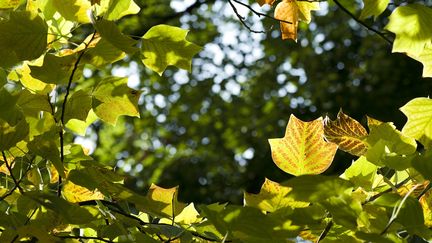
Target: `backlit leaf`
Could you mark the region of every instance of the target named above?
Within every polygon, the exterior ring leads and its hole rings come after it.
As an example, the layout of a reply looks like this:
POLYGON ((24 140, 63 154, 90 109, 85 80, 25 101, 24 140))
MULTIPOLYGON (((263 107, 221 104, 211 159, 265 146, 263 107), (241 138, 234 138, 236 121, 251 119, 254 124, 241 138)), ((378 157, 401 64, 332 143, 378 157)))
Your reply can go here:
POLYGON ((260 194, 244 193, 244 198, 245 206, 255 207, 264 211, 273 212, 281 208, 288 207, 304 207, 308 206, 308 203, 302 202, 297 202, 290 198, 286 196, 291 190, 291 188, 282 186, 278 183, 272 181, 266 178, 259 193, 260 194))
MULTIPOLYGON (((31 71, 30 74, 33 77, 46 83, 55 84, 66 84, 68 81, 75 62, 77 58, 73 55, 63 56, 58 56, 51 54, 47 54, 44 58, 42 66, 30 66, 31 71)), ((75 78, 79 77, 79 75, 76 75, 75 78)))
POLYGON ((202 219, 199 214, 195 208, 194 203, 190 203, 189 205, 184 208, 180 214, 175 217, 175 221, 176 223, 185 224, 191 224, 196 223, 202 220, 202 219))
POLYGON ((4 0, 0 1, 0 9, 3 9, 14 8, 20 5, 21 1, 19 0, 4 0))
POLYGON ((178 191, 178 187, 168 188, 163 188, 156 185, 152 184, 149 189, 147 196, 149 200, 149 206, 154 210, 158 211, 168 218, 172 218, 180 214, 187 205, 178 201, 177 202, 178 191))
POLYGON ((87 63, 94 65, 96 67, 102 67, 108 64, 110 64, 122 59, 126 56, 125 52, 122 51, 117 48, 108 41, 105 39, 100 39, 102 40, 98 41, 94 48, 91 48, 87 50, 83 56, 82 60, 87 63))
POLYGON ((90 23, 90 20, 87 14, 87 12, 91 7, 91 3, 87 0, 53 0, 52 3, 55 9, 66 19, 70 21, 75 21, 81 23, 90 23))
POLYGON ((430 228, 431 226, 432 228, 432 193, 429 189, 419 200, 419 201, 422 207, 425 221, 425 225, 430 228))
POLYGON ((390 2, 390 0, 363 0, 364 6, 364 7, 361 12, 360 17, 360 19, 365 19, 372 16, 373 16, 375 20, 378 16, 384 12, 390 2))
POLYGON ((426 45, 425 49, 418 55, 417 56, 413 55, 408 55, 412 58, 422 63, 423 65, 423 71, 422 76, 425 77, 432 77, 432 44, 428 44, 430 45, 426 45))
POLYGON ((273 5, 273 3, 277 0, 257 0, 257 3, 261 6, 265 5, 263 4, 273 5))
POLYGON ((330 165, 333 159, 337 149, 337 145, 332 143, 326 142, 323 137, 324 133, 323 123, 321 117, 311 122, 304 122, 300 120, 293 115, 291 115, 287 126, 285 135, 283 138, 269 139, 273 160, 277 166, 286 172, 297 176, 305 174, 319 174, 325 171, 330 165))
POLYGON ((128 53, 132 54, 138 51, 139 49, 134 46, 138 43, 135 40, 125 35, 119 30, 117 26, 113 21, 109 21, 104 19, 101 19, 97 21, 96 20, 95 27, 97 30, 101 37, 120 50, 125 52, 128 53))
POLYGON ((432 144, 432 100, 428 98, 415 98, 399 109, 407 116, 408 120, 401 132, 406 136, 413 138, 419 141, 427 148, 431 148, 432 144))
POLYGON ((62 194, 65 198, 68 201, 73 203, 92 200, 100 200, 104 199, 104 195, 99 191, 95 189, 91 191, 85 187, 79 186, 69 181, 66 181, 62 189, 62 194))
POLYGON ((22 66, 19 67, 15 69, 11 72, 9 73, 8 78, 9 80, 18 81, 27 89, 30 91, 46 95, 48 93, 54 88, 54 84, 49 84, 45 83, 40 80, 35 78, 30 75, 31 70, 29 66, 27 61, 25 61, 22 66))
POLYGON ((327 117, 324 121, 324 134, 326 139, 330 142, 332 142, 338 145, 338 148, 342 150, 357 156, 363 155, 367 150, 367 144, 362 140, 368 135, 366 129, 358 122, 354 119, 345 114, 340 110, 337 117, 336 121, 332 121, 327 117))
POLYGON ((146 32, 142 38, 142 55, 141 59, 146 66, 161 75, 168 66, 172 65, 185 70, 191 71, 191 65, 192 57, 199 52, 202 48, 195 44, 186 40, 186 38, 188 31, 180 28, 167 25, 156 25, 146 32))
POLYGON ((367 116, 367 123, 369 130, 369 131, 373 128, 378 126, 383 123, 383 122, 373 118, 369 116, 367 116))
POLYGON ((0 52, 2 57, 0 60, 0 66, 9 67, 20 61, 36 59, 38 57, 43 54, 47 45, 47 25, 37 14, 33 14, 29 12, 13 11, 10 15, 8 20, 0 21, 0 31, 1 35, 0 42, 0 52))
POLYGON ((127 78, 109 77, 99 82, 92 94, 93 96, 93 100, 92 104, 95 114, 103 120, 113 125, 115 125, 119 116, 124 115, 136 117, 140 117, 137 105, 140 94, 140 92, 132 89, 127 86, 127 78))
POLYGON ((90 110, 92 107, 92 98, 90 93, 82 90, 79 90, 74 93, 70 97, 67 101, 65 109, 65 114, 64 121, 66 124, 69 120, 74 119, 80 120, 85 122, 87 118, 90 110))
POLYGON ((123 17, 124 16, 132 14, 137 14, 140 10, 139 6, 132 0, 124 0, 120 1, 116 0, 106 0, 102 1, 102 8, 106 6, 107 9, 105 14, 104 17, 105 18, 109 20, 117 20, 123 17))
POLYGON ((377 170, 377 166, 368 161, 365 157, 362 156, 353 162, 351 166, 347 169, 345 171, 343 175, 344 177, 354 183, 355 185, 360 186, 366 189, 367 190, 371 189, 377 170))
POLYGON ((415 141, 412 137, 409 137, 397 130, 395 126, 391 123, 383 123, 379 125, 372 128, 369 135, 366 140, 370 147, 372 147, 380 141, 389 149, 389 152, 393 152, 399 155, 408 155, 414 153, 416 150, 417 145, 415 141))
POLYGON ((88 115, 85 121, 83 121, 76 119, 70 119, 66 124, 66 128, 67 128, 77 134, 77 135, 84 136, 86 135, 87 128, 94 122, 98 119, 98 117, 94 112, 92 108, 88 113, 88 115))
POLYGON ((419 56, 423 52, 425 45, 431 42, 432 30, 432 18, 430 17, 432 14, 432 9, 426 6, 419 4, 409 4, 407 5, 397 7, 392 13, 389 18, 389 22, 386 27, 386 29, 396 34, 396 38, 394 42, 392 51, 395 52, 407 53, 408 55, 419 56))

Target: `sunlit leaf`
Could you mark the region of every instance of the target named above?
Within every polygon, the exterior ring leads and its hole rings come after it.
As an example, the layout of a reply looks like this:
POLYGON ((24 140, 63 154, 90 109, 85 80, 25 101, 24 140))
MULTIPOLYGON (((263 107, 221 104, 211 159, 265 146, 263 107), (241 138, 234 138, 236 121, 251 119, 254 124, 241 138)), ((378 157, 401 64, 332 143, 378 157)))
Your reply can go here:
POLYGON ((419 200, 419 201, 422 207, 425 221, 425 225, 430 228, 431 226, 432 228, 432 193, 429 189, 419 200))
POLYGON ((287 195, 291 190, 291 188, 282 186, 278 183, 272 181, 266 178, 259 193, 260 194, 244 193, 244 198, 245 206, 253 207, 269 212, 273 212, 281 208, 288 207, 304 207, 308 206, 308 203, 302 202, 297 202, 287 196, 287 195))
POLYGON ((367 116, 367 123, 369 130, 382 124, 383 122, 373 118, 369 116, 367 116))
POLYGON ((127 78, 109 77, 98 83, 98 84, 92 93, 93 97, 92 107, 96 115, 106 122, 115 125, 119 116, 124 115, 136 117, 139 117, 138 101, 140 94, 140 92, 132 89, 127 86, 127 78))
POLYGON ((5 9, 18 7, 20 5, 21 1, 19 0, 4 0, 0 1, 0 9, 5 9))
POLYGON ((123 17, 124 16, 132 14, 137 14, 140 10, 139 6, 132 0, 125 0, 121 1, 113 0, 102 0, 101 2, 101 6, 103 9, 106 8, 105 12, 104 17, 105 18, 109 20, 117 20, 123 17))
POLYGON ((369 17, 373 16, 376 21, 376 19, 377 17, 384 12, 390 2, 390 0, 363 0, 364 6, 364 7, 361 12, 360 17, 360 19, 365 19, 369 17))
POLYGON ((86 135, 87 128, 94 122, 98 119, 98 117, 94 112, 92 108, 88 113, 88 114, 87 118, 83 121, 76 119, 70 119, 66 124, 66 128, 67 128, 77 134, 77 135, 84 136, 86 135))
POLYGON ((119 30, 117 26, 113 21, 109 21, 104 19, 101 19, 97 21, 96 20, 95 27, 102 38, 120 50, 130 54, 132 54, 138 51, 139 49, 134 46, 138 43, 135 40, 125 35, 119 30))
POLYGON ((147 197, 149 200, 149 204, 154 210, 158 211, 167 217, 172 218, 180 214, 187 205, 178 201, 177 202, 178 191, 178 187, 168 188, 163 188, 156 185, 152 184, 149 189, 147 193, 147 197))
MULTIPOLYGON (((47 54, 44 58, 42 66, 30 66, 30 71, 31 69, 30 75, 33 77, 46 83, 55 84, 66 84, 69 80, 70 75, 75 63, 76 59, 75 55, 61 56, 56 56, 52 54, 47 54)), ((75 76, 76 79, 79 75, 75 76)))
POLYGON ((383 123, 379 125, 372 128, 369 135, 366 140, 370 147, 372 147, 381 140, 381 143, 389 149, 389 152, 393 152, 399 155, 406 155, 413 154, 416 150, 417 145, 415 141, 412 137, 408 137, 405 133, 402 133, 396 129, 396 127, 391 123, 383 123))
POLYGON ((96 189, 92 191, 84 187, 80 186, 77 185, 69 181, 66 181, 62 189, 62 194, 65 198, 68 201, 73 203, 92 200, 100 200, 104 199, 104 195, 99 191, 96 189))
POLYGON ((31 70, 29 66, 27 61, 25 61, 23 65, 13 70, 13 71, 9 73, 8 78, 9 80, 18 81, 27 89, 30 91, 41 94, 45 94, 44 95, 48 93, 54 88, 54 84, 49 84, 45 83, 40 80, 35 78, 30 75, 31 70))
POLYGON ((360 186, 366 189, 367 190, 371 189, 374 178, 376 175, 377 170, 377 166, 368 161, 367 160, 366 158, 362 156, 352 163, 352 165, 347 169, 345 171, 343 175, 344 177, 345 178, 354 183, 355 185, 360 186))
POLYGON ((90 21, 87 11, 91 8, 91 3, 87 0, 53 0, 52 3, 55 9, 66 19, 70 21, 75 21, 81 23, 89 23, 90 21))
POLYGON ((324 134, 326 139, 330 142, 332 142, 338 145, 338 148, 342 150, 357 156, 363 155, 367 150, 367 144, 362 140, 368 135, 366 129, 358 122, 354 119, 345 114, 340 110, 337 117, 336 121, 332 121, 327 117, 324 121, 324 134))
POLYGON ((432 44, 429 43, 429 45, 426 45, 425 49, 418 55, 417 56, 408 54, 410 57, 422 63, 423 67, 423 71, 422 76, 425 77, 432 77, 432 44))
POLYGON ((142 55, 141 59, 146 66, 161 75, 168 66, 172 65, 185 70, 191 71, 191 67, 192 57, 199 52, 202 48, 195 44, 186 40, 186 38, 188 31, 180 28, 167 25, 157 25, 150 28, 142 38, 143 41, 142 46, 142 55))
POLYGON ((5 67, 9 67, 20 61, 34 59, 40 56, 44 52, 47 45, 47 24, 37 15, 29 12, 14 11, 10 15, 8 20, 0 21, 0 31, 1 35, 0 42, 0 52, 2 57, 0 60, 0 66, 5 67))
POLYGON ((432 100, 428 98, 415 98, 399 109, 407 116, 408 120, 401 132, 406 136, 417 139, 419 141, 427 148, 431 148, 432 144, 432 100))
POLYGON ((180 214, 175 217, 175 222, 178 223, 183 224, 187 224, 185 225, 196 223, 202 220, 198 212, 195 208, 194 203, 191 203, 183 209, 180 214))
POLYGON ((319 174, 325 171, 330 165, 336 152, 337 148, 336 144, 326 142, 323 138, 324 132, 322 117, 310 122, 304 122, 300 120, 293 115, 291 115, 287 126, 285 135, 283 138, 269 139, 273 160, 277 166, 286 172, 294 175, 313 174, 319 174))
POLYGON ((91 64, 97 67, 102 67, 108 64, 110 64, 122 59, 126 56, 125 52, 122 51, 117 48, 108 41, 104 39, 100 39, 102 40, 98 41, 94 48, 88 49, 83 56, 82 60, 87 63, 91 64))
POLYGON ((432 14, 432 9, 426 6, 419 4, 409 4, 407 5, 397 7, 392 13, 389 18, 389 22, 386 27, 386 29, 396 34, 396 38, 394 42, 392 51, 395 52, 407 53, 408 55, 419 56, 423 51, 427 43, 430 43, 432 34, 432 18, 430 17, 432 14))
POLYGON ((92 97, 90 93, 82 90, 78 90, 70 96, 70 97, 67 101, 65 109, 65 113, 64 122, 65 123, 72 119, 78 119, 76 120, 86 121, 87 118, 90 110, 92 107, 92 97))

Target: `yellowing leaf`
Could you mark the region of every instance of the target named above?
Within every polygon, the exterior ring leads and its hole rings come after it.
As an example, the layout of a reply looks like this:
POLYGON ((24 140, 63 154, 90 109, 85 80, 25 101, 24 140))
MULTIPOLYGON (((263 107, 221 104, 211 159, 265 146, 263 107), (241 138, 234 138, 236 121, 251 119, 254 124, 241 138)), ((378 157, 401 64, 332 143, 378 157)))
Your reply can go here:
POLYGON ((393 44, 392 52, 396 52, 407 53, 408 55, 419 56, 423 51, 426 45, 431 42, 432 30, 432 9, 423 5, 417 4, 410 4, 397 7, 392 13, 389 18, 389 22, 385 28, 390 31, 396 34, 396 38, 393 44))
POLYGON ((292 189, 286 186, 282 186, 278 183, 265 178, 265 180, 260 190, 259 194, 255 194, 244 192, 244 201, 246 206, 254 207, 267 212, 273 212, 281 208, 288 207, 308 207, 309 203, 295 201, 291 198, 287 197, 287 195, 292 189))
POLYGON ((175 217, 175 222, 177 223, 189 225, 201 221, 201 216, 200 218, 199 214, 195 208, 194 203, 190 203, 189 205, 184 208, 180 214, 175 217))
POLYGON ((428 98, 415 98, 399 109, 407 116, 408 120, 402 130, 402 134, 409 137, 414 138, 421 142, 426 148, 431 148, 432 144, 432 100, 428 98))
POLYGON ((92 191, 84 187, 75 184, 69 181, 66 181, 62 189, 62 195, 64 196, 66 200, 73 203, 92 200, 100 200, 104 199, 104 195, 99 191, 96 188, 92 191))
POLYGON ((368 135, 366 129, 358 122, 354 119, 345 114, 340 109, 336 120, 332 121, 327 117, 324 122, 324 130, 325 138, 329 141, 334 143, 338 145, 340 149, 354 155, 359 156, 363 155, 367 151, 367 146, 363 139, 368 135))
POLYGON ((153 27, 141 38, 143 39, 142 46, 142 62, 149 68, 161 75, 168 66, 172 65, 190 72, 191 68, 192 57, 199 52, 202 48, 195 44, 186 40, 186 38, 188 31, 180 28, 167 25, 158 25, 153 27))
POLYGON ((390 0, 363 0, 364 4, 364 7, 360 15, 360 19, 365 19, 372 16, 373 16, 375 20, 378 16, 384 12, 390 2, 390 0))
POLYGON ((367 116, 367 123, 369 130, 382 124, 383 122, 373 118, 369 116, 367 116))
POLYGON ((90 23, 90 20, 87 14, 87 12, 91 7, 91 3, 87 0, 53 0, 52 3, 55 9, 67 20, 72 21, 76 21, 82 23, 90 23))
POLYGON ((425 48, 418 56, 408 54, 410 57, 422 63, 423 65, 423 71, 422 76, 425 77, 432 77, 432 46, 431 42, 428 46, 427 44, 425 48))
POLYGON ((261 6, 265 5, 263 4, 273 5, 273 3, 277 0, 257 0, 257 3, 261 6))
POLYGON ((323 140, 324 131, 322 119, 321 117, 311 122, 304 122, 300 120, 293 115, 291 115, 287 126, 285 135, 283 138, 269 139, 273 160, 280 169, 295 176, 307 174, 319 174, 325 171, 330 165, 333 159, 337 149, 337 145, 332 143, 327 142, 323 140))
POLYGON ((149 200, 149 204, 152 209, 158 211, 164 215, 165 217, 172 218, 181 213, 184 208, 185 208, 186 204, 177 201, 178 187, 175 187, 166 189, 158 186, 154 184, 152 184, 149 189, 147 196, 149 200))
POLYGON ((282 39, 290 39, 297 40, 297 35, 298 21, 303 21, 307 23, 311 22, 311 10, 319 10, 319 3, 317 2, 300 1, 294 0, 284 0, 278 4, 275 9, 275 18, 286 21, 291 23, 280 22, 280 26, 282 34, 282 39))
POLYGON ((0 9, 5 9, 18 7, 19 6, 21 1, 19 0, 4 0, 0 1, 0 9))
POLYGON ((18 81, 26 88, 30 91, 46 95, 48 93, 54 88, 54 84, 49 84, 45 83, 40 80, 35 78, 30 75, 31 70, 29 66, 27 60, 23 65, 15 69, 10 73, 9 72, 8 78, 9 80, 18 81))
POLYGON ((103 8, 107 7, 104 17, 105 18, 109 20, 117 20, 123 17, 124 16, 132 14, 137 14, 140 10, 139 6, 132 0, 120 0, 122 1, 114 0, 103 0, 101 6, 103 8))
POLYGON ((429 189, 419 200, 419 201, 422 207, 424 216, 425 224, 428 228, 432 227, 432 193, 429 189))

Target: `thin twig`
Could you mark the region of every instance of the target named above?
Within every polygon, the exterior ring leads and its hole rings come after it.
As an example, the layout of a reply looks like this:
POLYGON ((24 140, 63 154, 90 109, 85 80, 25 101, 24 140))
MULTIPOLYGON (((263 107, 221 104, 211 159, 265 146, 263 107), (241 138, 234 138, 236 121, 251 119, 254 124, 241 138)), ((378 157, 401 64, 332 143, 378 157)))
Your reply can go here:
POLYGON ((325 228, 321 234, 320 235, 316 242, 318 243, 319 242, 325 238, 331 229, 333 225, 333 220, 330 220, 327 224, 325 228))
POLYGON ((337 0, 333 0, 338 7, 347 14, 354 20, 358 23, 366 28, 371 31, 375 33, 390 44, 393 44, 393 41, 392 41, 383 34, 383 33, 376 29, 368 25, 363 21, 358 18, 346 8, 337 0))
MULTIPOLYGON (((67 85, 66 92, 62 105, 61 115, 60 119, 60 123, 61 127, 59 132, 60 142, 60 159, 63 166, 64 160, 64 141, 63 132, 65 125, 65 121, 64 121, 66 106, 67 100, 70 93, 70 91, 74 76, 78 68, 80 61, 87 49, 89 44, 91 43, 94 38, 96 34, 96 31, 94 31, 88 43, 84 42, 85 46, 85 47, 79 55, 77 59, 74 64, 73 68, 69 77, 68 83, 67 85)), ((57 195, 60 196, 61 194, 61 188, 62 178, 60 174, 59 176, 57 186, 57 195)))
MULTIPOLYGON (((392 189, 394 188, 390 188, 386 189, 386 190, 379 193, 373 196, 367 200, 363 203, 361 204, 364 205, 375 200, 380 197, 384 194, 388 193, 394 190, 392 189)), ((394 186, 395 188, 399 188, 404 185, 404 184, 410 180, 410 178, 406 178, 406 179, 399 183, 394 186)))
POLYGON ((62 236, 54 235, 55 237, 63 239, 81 239, 85 240, 86 239, 90 239, 97 240, 109 243, 113 243, 114 241, 109 240, 102 238, 98 237, 86 236, 72 236, 70 235, 66 236, 62 236))
POLYGON ((292 24, 292 22, 276 18, 261 12, 259 12, 255 10, 250 6, 249 5, 242 2, 238 0, 231 0, 247 8, 252 12, 259 17, 265 17, 271 19, 275 21, 282 22, 289 24, 292 24))
POLYGON ((18 188, 18 189, 22 195, 24 192, 20 185, 19 184, 18 180, 17 180, 13 174, 11 164, 8 163, 10 162, 8 162, 4 151, 2 151, 2 156, 9 173, 14 183, 16 188, 18 188))
POLYGON ((233 4, 231 0, 228 0, 228 2, 230 5, 232 9, 243 26, 247 28, 250 32, 255 33, 265 33, 265 31, 257 31, 252 29, 245 21, 246 18, 242 16, 238 13, 237 9, 234 4, 233 4))

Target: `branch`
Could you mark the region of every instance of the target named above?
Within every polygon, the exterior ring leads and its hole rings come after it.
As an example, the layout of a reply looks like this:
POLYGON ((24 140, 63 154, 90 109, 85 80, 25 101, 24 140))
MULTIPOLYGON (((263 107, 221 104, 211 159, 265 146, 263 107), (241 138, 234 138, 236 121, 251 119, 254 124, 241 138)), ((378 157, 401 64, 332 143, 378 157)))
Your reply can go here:
POLYGON ((368 25, 363 21, 358 18, 346 8, 338 1, 340 0, 333 0, 336 5, 343 11, 347 14, 354 20, 358 23, 366 28, 371 31, 375 33, 383 39, 390 44, 393 44, 393 41, 392 41, 386 37, 383 33, 376 29, 368 25))
POLYGON ((12 189, 12 191, 18 188, 21 194, 25 193, 24 192, 22 188, 20 187, 19 182, 15 177, 13 174, 11 165, 9 163, 7 160, 6 156, 4 151, 2 151, 2 156, 8 171, 14 183, 15 184, 14 189, 12 189))
POLYGON ((333 225, 333 220, 330 220, 327 224, 325 228, 321 234, 320 235, 316 242, 318 243, 319 242, 325 238, 331 229, 333 225))
POLYGON ((275 18, 271 16, 261 12, 259 12, 254 9, 249 5, 242 2, 238 0, 228 0, 228 2, 239 20, 242 24, 244 26, 251 32, 254 33, 266 33, 266 31, 258 31, 251 29, 251 28, 245 21, 246 18, 242 16, 238 13, 237 9, 233 3, 234 2, 243 6, 247 8, 253 13, 259 17, 264 17, 280 22, 289 23, 287 24, 292 24, 292 22, 275 18))
POLYGON ((64 236, 54 235, 55 237, 63 239, 90 239, 97 240, 109 243, 113 243, 114 241, 109 240, 102 238, 98 237, 84 236, 64 236))
MULTIPOLYGON (((65 125, 64 117, 65 115, 66 105, 68 97, 69 96, 72 83, 74 76, 78 68, 80 62, 89 45, 95 37, 96 31, 94 31, 92 37, 88 42, 87 44, 84 40, 85 47, 79 55, 77 59, 74 64, 71 74, 69 77, 68 84, 67 83, 66 93, 63 101, 62 106, 60 121, 61 128, 59 132, 60 142, 60 156, 61 162, 63 165, 64 161, 64 141, 63 132, 65 125)), ((60 198, 61 193, 61 189, 62 177, 59 175, 57 186, 57 194, 60 198)))
MULTIPOLYGON (((384 194, 388 193, 394 190, 393 189, 391 186, 390 188, 375 195, 370 198, 363 203, 361 204, 364 205, 375 200, 384 194)), ((411 179, 410 178, 406 178, 406 179, 399 183, 394 186, 396 188, 398 188, 402 186, 407 182, 411 179)))

